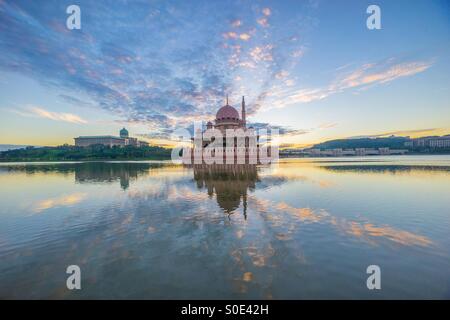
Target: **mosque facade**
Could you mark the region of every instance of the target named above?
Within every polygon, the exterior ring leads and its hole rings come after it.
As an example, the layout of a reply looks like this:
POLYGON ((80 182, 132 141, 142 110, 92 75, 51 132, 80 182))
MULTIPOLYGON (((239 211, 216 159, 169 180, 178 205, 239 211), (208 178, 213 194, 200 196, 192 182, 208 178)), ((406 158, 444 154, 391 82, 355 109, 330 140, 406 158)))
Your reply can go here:
MULTIPOLYGON (((192 139, 192 146, 183 150, 183 163, 197 165, 201 164, 216 165, 243 164, 257 164, 261 163, 260 145, 260 138, 256 131, 253 127, 247 127, 245 98, 242 96, 241 109, 241 116, 234 106, 229 105, 227 96, 226 104, 219 109, 213 122, 208 121, 206 125, 206 130, 197 129, 192 139), (222 142, 218 139, 221 138, 222 142)), ((267 150, 267 156, 270 157, 270 147, 267 150)))

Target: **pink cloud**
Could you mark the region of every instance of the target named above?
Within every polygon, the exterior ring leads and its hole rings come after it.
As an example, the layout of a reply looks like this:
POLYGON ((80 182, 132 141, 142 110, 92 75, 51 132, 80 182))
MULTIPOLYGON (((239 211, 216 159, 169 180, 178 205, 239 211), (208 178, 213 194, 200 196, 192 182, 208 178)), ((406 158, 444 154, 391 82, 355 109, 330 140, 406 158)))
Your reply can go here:
POLYGON ((44 109, 37 107, 33 106, 29 108, 29 114, 24 113, 20 113, 23 115, 36 116, 36 117, 48 119, 56 121, 60 121, 78 124, 85 124, 88 122, 77 115, 69 113, 64 113, 54 112, 48 111, 44 109))
MULTIPOLYGON (((385 84, 400 78, 414 75, 425 71, 432 66, 432 62, 408 62, 396 64, 392 64, 393 59, 389 59, 387 63, 373 64, 365 64, 358 68, 350 72, 339 76, 327 86, 323 87, 311 88, 292 89, 277 96, 275 100, 270 102, 270 106, 276 108, 281 108, 298 103, 305 103, 324 99, 336 93, 353 88, 364 89, 379 84, 385 84)), ((275 77, 281 80, 283 77, 277 75, 275 77)))
POLYGON ((262 13, 266 16, 270 16, 271 14, 271 9, 269 8, 264 8, 262 11, 262 13))

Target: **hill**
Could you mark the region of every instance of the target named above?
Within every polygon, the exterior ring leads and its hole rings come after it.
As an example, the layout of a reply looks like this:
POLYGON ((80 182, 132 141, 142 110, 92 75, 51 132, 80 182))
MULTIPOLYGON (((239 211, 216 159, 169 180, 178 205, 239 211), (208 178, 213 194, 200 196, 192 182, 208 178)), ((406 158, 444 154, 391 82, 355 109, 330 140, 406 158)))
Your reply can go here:
MULTIPOLYGON (((11 150, 20 149, 22 149, 30 146, 28 145, 22 145, 4 144, 0 144, 0 152, 11 150)), ((35 146, 33 147, 37 147, 39 146, 35 146)))
POLYGON ((405 149, 405 142, 410 141, 410 138, 406 137, 385 137, 383 138, 366 138, 344 139, 340 139, 332 140, 317 144, 312 147, 314 149, 333 149, 340 148, 344 149, 365 148, 382 148, 387 147, 391 149, 405 149))

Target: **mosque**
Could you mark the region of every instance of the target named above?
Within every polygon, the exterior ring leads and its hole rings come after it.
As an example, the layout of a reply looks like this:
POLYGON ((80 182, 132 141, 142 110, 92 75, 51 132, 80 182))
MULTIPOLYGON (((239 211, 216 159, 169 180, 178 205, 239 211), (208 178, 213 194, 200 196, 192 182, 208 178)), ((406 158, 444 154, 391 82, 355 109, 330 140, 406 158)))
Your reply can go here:
MULTIPOLYGON (((260 163, 259 152, 260 145, 259 136, 253 127, 247 127, 246 118, 246 108, 244 95, 242 98, 241 107, 241 117, 233 106, 229 105, 227 96, 225 105, 220 108, 217 112, 214 122, 208 121, 206 125, 206 130, 202 131, 198 129, 192 141, 192 147, 187 149, 187 152, 183 152, 183 164, 210 164, 212 159, 220 159, 221 153, 223 158, 222 164, 256 164, 260 163), (216 146, 211 152, 211 154, 205 154, 204 149, 215 140, 217 132, 218 129, 223 139, 223 148, 216 146), (241 134, 243 138, 243 144, 238 147, 238 138, 241 134), (233 141, 232 145, 228 145, 229 141, 233 141), (226 135, 232 133, 232 138, 226 135)), ((268 155, 270 158, 270 149, 268 149, 268 155)))

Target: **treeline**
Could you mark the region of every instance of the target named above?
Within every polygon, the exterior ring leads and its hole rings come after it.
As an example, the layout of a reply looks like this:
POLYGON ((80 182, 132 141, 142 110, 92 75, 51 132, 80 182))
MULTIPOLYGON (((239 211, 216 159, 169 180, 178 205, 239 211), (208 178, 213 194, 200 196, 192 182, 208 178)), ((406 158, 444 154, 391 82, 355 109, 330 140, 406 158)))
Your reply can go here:
POLYGON ((0 152, 0 161, 70 161, 93 160, 163 160, 170 159, 172 150, 154 146, 145 146, 141 147, 127 146, 123 147, 115 146, 111 147, 102 145, 96 145, 85 147, 81 147, 65 145, 56 147, 28 147, 23 149, 19 149, 0 152))
POLYGON ((368 138, 346 139, 340 139, 327 141, 319 144, 314 145, 314 149, 331 149, 340 148, 344 149, 365 148, 382 148, 387 147, 391 149, 406 149, 405 142, 409 141, 410 139, 406 137, 386 137, 382 138, 368 138))

